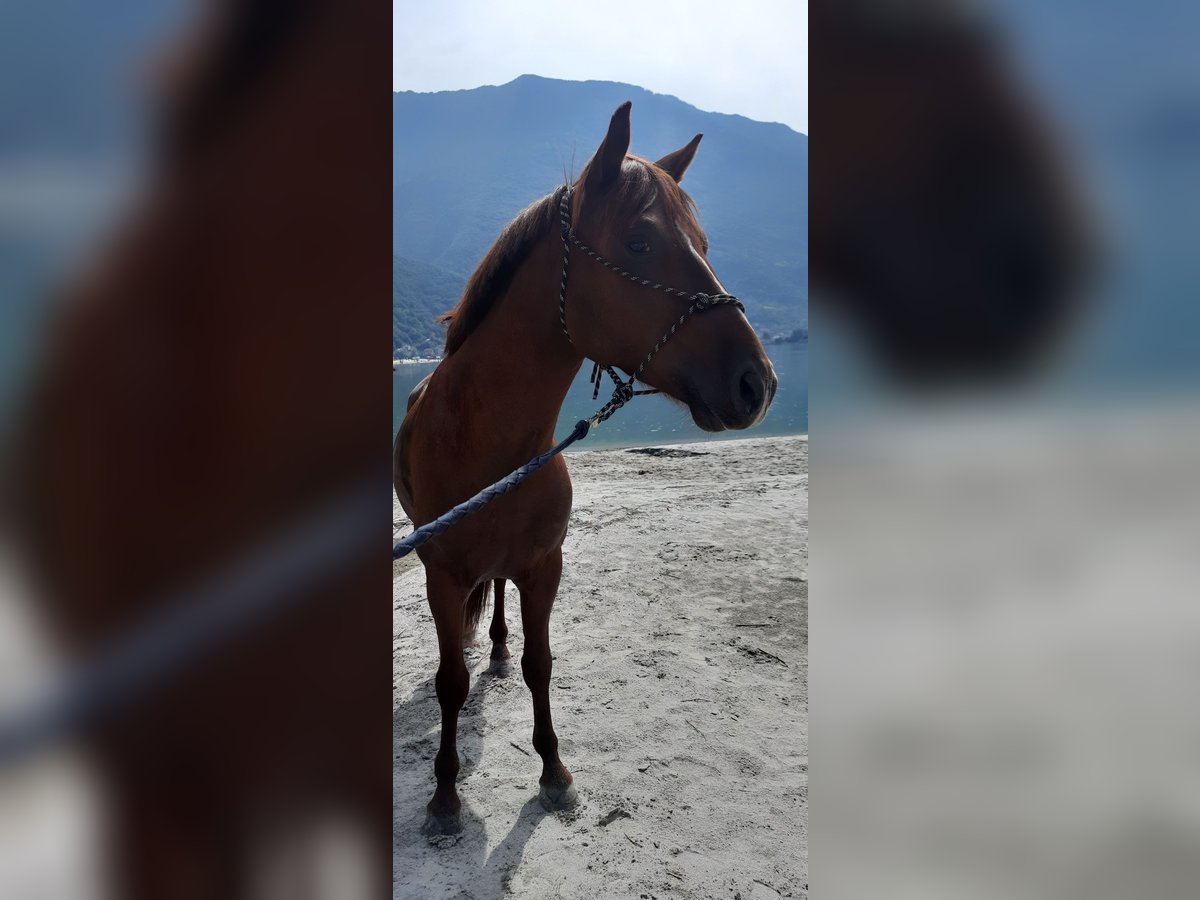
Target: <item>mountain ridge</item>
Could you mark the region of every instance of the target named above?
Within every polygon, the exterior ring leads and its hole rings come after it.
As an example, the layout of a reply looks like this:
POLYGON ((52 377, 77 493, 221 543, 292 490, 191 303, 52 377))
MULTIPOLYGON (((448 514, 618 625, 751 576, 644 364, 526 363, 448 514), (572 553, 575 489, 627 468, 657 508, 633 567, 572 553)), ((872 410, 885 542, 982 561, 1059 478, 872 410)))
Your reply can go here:
POLYGON ((756 119, 737 113, 729 113, 713 110, 705 110, 673 94, 659 92, 633 84, 602 79, 586 79, 576 80, 551 78, 530 73, 524 73, 507 82, 481 85, 471 88, 451 89, 436 91, 393 90, 393 96, 406 95, 425 96, 439 94, 454 94, 467 93, 488 88, 505 88, 524 81, 543 82, 564 82, 572 84, 614 86, 632 89, 650 96, 677 101, 707 115, 731 118, 762 125, 777 126, 799 136, 807 138, 807 133, 796 130, 785 123, 756 119))

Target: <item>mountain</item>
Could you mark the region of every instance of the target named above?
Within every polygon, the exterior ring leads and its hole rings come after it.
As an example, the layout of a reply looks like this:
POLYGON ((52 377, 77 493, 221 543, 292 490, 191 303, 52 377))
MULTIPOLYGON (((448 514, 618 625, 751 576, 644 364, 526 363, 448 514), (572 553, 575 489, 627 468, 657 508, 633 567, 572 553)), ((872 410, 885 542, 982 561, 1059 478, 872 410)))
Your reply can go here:
MULTIPOLYGON (((744 301, 751 324, 764 336, 786 335, 807 329, 807 137, 781 124, 756 122, 741 116, 702 111, 678 99, 619 82, 567 81, 524 75, 505 85, 432 93, 397 92, 393 96, 393 179, 394 335, 403 332, 411 341, 440 341, 441 328, 430 323, 429 309, 443 303, 445 293, 458 278, 459 289, 507 223, 521 210, 562 183, 564 172, 575 177, 601 141, 613 110, 626 99, 633 100, 631 152, 653 160, 683 145, 698 131, 706 136, 683 184, 697 203, 711 244, 710 260, 725 286, 744 301)), ((408 354, 417 344, 396 344, 397 351, 408 354)))
POLYGON ((465 288, 466 278, 431 265, 393 254, 393 353, 403 357, 440 357, 444 340, 443 328, 435 323, 433 319, 456 304, 465 288))

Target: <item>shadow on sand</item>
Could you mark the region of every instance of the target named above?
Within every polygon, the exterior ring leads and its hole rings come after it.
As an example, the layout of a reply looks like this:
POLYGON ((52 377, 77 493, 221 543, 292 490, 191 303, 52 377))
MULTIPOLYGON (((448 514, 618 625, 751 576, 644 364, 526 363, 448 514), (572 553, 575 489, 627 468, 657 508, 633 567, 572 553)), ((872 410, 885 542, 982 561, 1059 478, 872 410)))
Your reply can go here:
MULTIPOLYGON (((425 806, 434 788, 433 761, 440 738, 440 713, 433 676, 427 677, 406 701, 393 707, 393 819, 394 900, 442 897, 477 900, 499 900, 508 894, 508 885, 521 863, 527 842, 547 813, 534 795, 525 802, 507 834, 488 853, 488 818, 494 827, 508 817, 490 813, 482 817, 462 793, 462 833, 452 836, 428 837, 421 831, 425 818, 425 806)), ((474 770, 480 761, 486 719, 482 711, 486 696, 501 679, 516 678, 520 684, 519 665, 498 674, 485 657, 472 664, 471 689, 460 716, 458 742, 460 761, 460 780, 474 770)), ((531 775, 532 788, 536 790, 536 769, 531 775)))

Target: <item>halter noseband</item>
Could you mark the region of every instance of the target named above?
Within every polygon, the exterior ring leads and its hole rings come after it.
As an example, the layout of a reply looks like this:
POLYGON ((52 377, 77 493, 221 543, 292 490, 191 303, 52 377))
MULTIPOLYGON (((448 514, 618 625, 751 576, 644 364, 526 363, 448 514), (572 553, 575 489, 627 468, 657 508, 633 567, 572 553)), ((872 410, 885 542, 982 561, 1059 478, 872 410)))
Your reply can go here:
POLYGON ((593 399, 597 398, 601 382, 600 371, 605 370, 614 382, 615 388, 611 400, 588 421, 594 425, 607 419, 634 396, 657 393, 656 389, 635 390, 633 385, 662 347, 693 314, 719 305, 733 305, 744 313, 744 306, 736 296, 725 293, 712 294, 684 291, 641 277, 622 268, 580 240, 571 225, 570 201, 572 188, 568 186, 561 191, 559 206, 563 247, 563 262, 559 298, 559 313, 562 330, 570 343, 574 346, 566 321, 565 308, 570 251, 573 246, 614 273, 638 285, 690 300, 688 307, 655 344, 626 382, 621 379, 612 366, 595 361, 590 380, 595 385, 593 399))

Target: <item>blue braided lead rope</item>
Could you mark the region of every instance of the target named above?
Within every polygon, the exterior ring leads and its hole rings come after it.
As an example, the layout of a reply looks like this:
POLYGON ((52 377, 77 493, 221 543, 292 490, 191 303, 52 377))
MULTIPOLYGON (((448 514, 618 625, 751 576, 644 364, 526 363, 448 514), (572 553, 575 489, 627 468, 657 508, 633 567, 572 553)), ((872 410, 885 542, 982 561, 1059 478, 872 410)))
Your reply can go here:
POLYGON ((477 511, 497 497, 510 491, 573 443, 587 436, 592 420, 580 420, 570 435, 549 451, 531 460, 503 478, 437 518, 422 526, 393 546, 392 560, 402 558, 429 540, 443 533, 463 518, 477 511))

